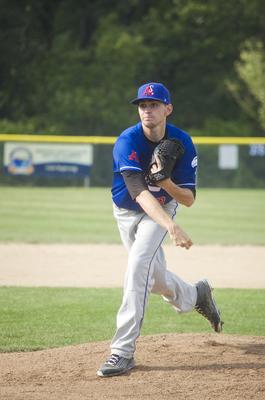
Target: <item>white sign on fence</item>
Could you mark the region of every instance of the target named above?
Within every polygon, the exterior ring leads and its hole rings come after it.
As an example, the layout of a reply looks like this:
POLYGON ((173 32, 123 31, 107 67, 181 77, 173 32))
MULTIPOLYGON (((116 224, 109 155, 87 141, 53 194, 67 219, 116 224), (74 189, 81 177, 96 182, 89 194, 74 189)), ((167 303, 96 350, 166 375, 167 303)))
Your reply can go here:
POLYGON ((218 149, 218 165, 220 169, 237 169, 238 167, 239 158, 238 151, 238 146, 236 145, 220 145, 218 149))
POLYGON ((90 168, 93 163, 93 146, 89 144, 37 143, 13 142, 7 142, 4 146, 4 172, 13 175, 27 175, 56 176, 73 176, 75 175, 84 177, 89 175, 90 168))

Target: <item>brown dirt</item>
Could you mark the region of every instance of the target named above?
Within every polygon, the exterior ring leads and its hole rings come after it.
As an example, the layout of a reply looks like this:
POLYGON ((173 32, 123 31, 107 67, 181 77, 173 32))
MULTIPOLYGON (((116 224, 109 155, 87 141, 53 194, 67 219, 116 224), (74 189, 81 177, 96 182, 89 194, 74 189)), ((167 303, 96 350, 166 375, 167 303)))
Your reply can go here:
MULTIPOLYGON (((39 286, 116 287, 121 287, 126 266, 127 255, 125 249, 120 245, 64 244, 47 245, 43 244, 0 244, 0 264, 1 268, 0 279, 0 285, 39 286)), ((188 281, 193 282, 205 277, 209 279, 215 287, 250 288, 265 288, 265 246, 194 246, 188 251, 169 245, 164 246, 169 269, 188 281)))
POLYGON ((110 378, 100 378, 96 376, 96 369, 107 354, 108 343, 103 342, 28 353, 1 354, 0 360, 1 400, 35 400, 40 399, 59 400, 96 399, 151 399, 206 400, 219 399, 226 400, 247 399, 260 400, 265 398, 265 337, 242 337, 227 335, 170 334, 165 335, 141 337, 138 342, 136 361, 138 366, 128 374, 123 376, 110 378))
MULTIPOLYGON (((100 378, 96 376, 96 370, 108 354, 109 341, 26 353, 0 353, 0 400, 24 400, 135 399, 139 400, 146 399, 210 400, 265 399, 265 337, 238 336, 212 333, 208 334, 174 334, 139 337, 136 355, 137 367, 125 376, 109 378, 100 378)), ((127 256, 121 246, 112 246, 100 247, 96 245, 48 245, 0 244, 1 285, 62 286, 121 286, 127 256)), ((196 246, 189 252, 166 245, 166 253, 170 268, 187 280, 194 281, 206 275, 216 287, 265 287, 265 247, 246 247, 196 246)))

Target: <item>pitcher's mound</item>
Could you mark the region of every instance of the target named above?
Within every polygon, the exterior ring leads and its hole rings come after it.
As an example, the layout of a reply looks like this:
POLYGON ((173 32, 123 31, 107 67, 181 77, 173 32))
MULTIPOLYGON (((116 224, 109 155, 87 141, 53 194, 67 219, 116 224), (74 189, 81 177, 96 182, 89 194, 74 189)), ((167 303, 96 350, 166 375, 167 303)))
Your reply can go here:
POLYGON ((19 400, 44 399, 52 400, 103 399, 148 399, 209 400, 218 399, 227 400, 246 399, 265 400, 265 337, 258 337, 209 334, 172 334, 166 335, 145 336, 138 339, 136 358, 137 367, 126 375, 110 378, 100 378, 96 376, 96 370, 108 354, 109 342, 100 342, 27 353, 0 354, 0 386, 1 399, 19 400))

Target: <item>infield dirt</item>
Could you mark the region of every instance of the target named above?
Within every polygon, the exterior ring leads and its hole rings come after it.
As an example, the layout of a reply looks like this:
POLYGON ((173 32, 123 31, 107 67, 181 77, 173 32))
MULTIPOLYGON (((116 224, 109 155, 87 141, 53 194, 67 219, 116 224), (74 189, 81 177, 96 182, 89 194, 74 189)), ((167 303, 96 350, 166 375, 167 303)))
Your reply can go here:
MULTIPOLYGON (((127 260, 127 255, 123 245, 76 244, 32 244, 14 243, 6 244, 0 243, 0 262, 1 268, 0 285, 16 286, 95 287, 122 287, 127 260)), ((189 251, 166 244, 164 248, 169 270, 177 274, 185 280, 194 282, 206 276, 215 287, 232 288, 265 288, 265 246, 222 246, 218 245, 206 246, 194 245, 189 251)))
MULTIPOLYGON (((265 400, 265 337, 242 336, 208 333, 210 334, 171 334, 140 337, 137 342, 136 361, 137 366, 127 375, 110 378, 98 378, 95 372, 108 354, 109 342, 100 342, 25 353, 0 353, 0 400, 33 400, 140 399, 219 400, 265 400)), ((47 286, 49 280, 55 286, 121 286, 126 258, 121 246, 101 249, 96 246, 75 245, 47 245, 0 244, 1 284, 35 286, 47 286), (102 285, 94 284, 101 281, 102 285)), ((185 279, 194 280, 206 275, 217 287, 265 287, 265 279, 264 263, 265 247, 248 247, 196 246, 192 252, 180 252, 172 247, 166 248, 167 257, 174 270, 185 279), (178 265, 173 265, 175 260, 178 265)))
POLYGON ((138 342, 136 359, 137 367, 128 374, 120 377, 100 378, 96 376, 96 370, 106 355, 108 343, 102 342, 28 353, 1 354, 0 360, 1 400, 34 400, 41 399, 45 400, 126 399, 148 399, 211 400, 216 399, 229 400, 246 399, 261 400, 265 398, 265 337, 245 337, 211 334, 176 334, 165 335, 141 337, 138 342))

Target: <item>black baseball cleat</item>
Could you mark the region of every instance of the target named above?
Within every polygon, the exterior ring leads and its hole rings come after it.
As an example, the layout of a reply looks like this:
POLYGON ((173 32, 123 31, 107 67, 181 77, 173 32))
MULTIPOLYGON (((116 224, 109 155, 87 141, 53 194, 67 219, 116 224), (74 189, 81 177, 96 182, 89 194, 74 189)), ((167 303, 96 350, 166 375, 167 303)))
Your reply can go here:
POLYGON ((101 377, 108 377, 120 375, 125 373, 135 367, 135 363, 133 358, 129 359, 120 356, 115 354, 112 354, 100 368, 97 372, 97 375, 101 377))
POLYGON ((222 329, 223 321, 221 321, 220 312, 217 307, 214 299, 212 295, 212 289, 207 280, 201 280, 196 285, 198 297, 197 298, 197 302, 195 306, 196 311, 203 315, 210 323, 215 332, 221 333, 222 329))

